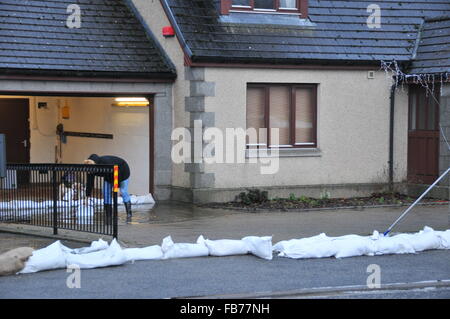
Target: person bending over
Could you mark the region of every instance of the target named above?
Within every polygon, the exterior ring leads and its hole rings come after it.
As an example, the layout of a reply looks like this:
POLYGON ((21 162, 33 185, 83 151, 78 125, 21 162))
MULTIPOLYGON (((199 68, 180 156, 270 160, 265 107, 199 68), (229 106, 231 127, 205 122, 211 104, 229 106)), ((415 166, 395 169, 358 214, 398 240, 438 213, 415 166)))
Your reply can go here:
MULTIPOLYGON (((119 157, 110 155, 100 156, 96 154, 91 154, 88 159, 84 161, 85 164, 96 165, 94 164, 105 165, 117 165, 119 170, 119 185, 127 215, 126 222, 129 223, 132 219, 131 200, 128 191, 128 187, 130 176, 130 170, 129 166, 125 160, 119 157)), ((112 190, 114 179, 113 175, 102 173, 96 173, 92 174, 88 174, 86 190, 86 197, 91 197, 95 176, 104 177, 104 183, 103 192, 104 198, 104 203, 106 215, 110 222, 112 215, 112 190)))

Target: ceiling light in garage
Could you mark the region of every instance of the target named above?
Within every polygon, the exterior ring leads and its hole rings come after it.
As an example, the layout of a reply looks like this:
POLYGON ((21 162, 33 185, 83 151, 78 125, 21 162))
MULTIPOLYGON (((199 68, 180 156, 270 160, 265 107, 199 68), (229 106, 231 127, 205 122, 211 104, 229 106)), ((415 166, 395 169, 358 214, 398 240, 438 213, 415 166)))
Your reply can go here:
POLYGON ((149 101, 145 98, 116 98, 114 103, 113 106, 130 107, 145 107, 149 106, 149 101))

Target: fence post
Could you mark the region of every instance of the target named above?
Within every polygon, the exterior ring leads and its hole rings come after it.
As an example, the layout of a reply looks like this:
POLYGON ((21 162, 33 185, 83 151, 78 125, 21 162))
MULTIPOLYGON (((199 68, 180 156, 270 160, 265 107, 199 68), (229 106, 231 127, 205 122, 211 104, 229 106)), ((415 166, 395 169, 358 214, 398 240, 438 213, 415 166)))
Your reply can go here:
POLYGON ((113 197, 113 237, 117 239, 118 235, 118 202, 119 182, 119 169, 117 165, 115 165, 114 168, 114 176, 113 197))
POLYGON ((56 167, 52 166, 52 181, 53 201, 53 234, 57 236, 58 231, 58 227, 57 222, 58 222, 57 217, 57 207, 58 193, 57 180, 56 167))

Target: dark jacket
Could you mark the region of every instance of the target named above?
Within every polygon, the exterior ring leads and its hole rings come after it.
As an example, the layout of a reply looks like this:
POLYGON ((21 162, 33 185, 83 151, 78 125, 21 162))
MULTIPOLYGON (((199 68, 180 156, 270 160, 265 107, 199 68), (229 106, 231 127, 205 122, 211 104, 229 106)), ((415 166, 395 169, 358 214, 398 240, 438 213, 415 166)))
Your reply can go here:
MULTIPOLYGON (((126 180, 130 177, 130 169, 127 162, 123 159, 119 157, 113 156, 100 156, 93 154, 88 158, 92 160, 97 164, 102 165, 117 165, 119 169, 119 183, 126 180)), ((93 189, 95 176, 103 177, 105 181, 106 181, 112 184, 114 179, 112 174, 98 173, 93 174, 88 174, 87 180, 86 191, 86 196, 91 196, 92 190, 93 189)))

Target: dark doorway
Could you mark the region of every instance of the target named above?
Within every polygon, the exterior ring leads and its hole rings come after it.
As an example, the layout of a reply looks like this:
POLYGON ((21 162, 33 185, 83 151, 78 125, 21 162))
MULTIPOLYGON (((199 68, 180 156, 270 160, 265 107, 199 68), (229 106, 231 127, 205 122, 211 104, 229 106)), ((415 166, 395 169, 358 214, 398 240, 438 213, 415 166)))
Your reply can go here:
MULTIPOLYGON (((6 141, 7 163, 30 163, 30 140, 29 117, 29 99, 12 99, 6 98, 4 99, 0 99, 0 133, 7 135, 6 136, 6 141)), ((19 172, 17 176, 17 184, 23 184, 28 183, 29 177, 27 172, 19 172)))
POLYGON ((436 84, 432 93, 425 88, 419 85, 411 85, 409 89, 409 117, 408 140, 408 181, 412 183, 429 184, 433 183, 438 177, 439 171, 439 96, 440 89, 436 84))

